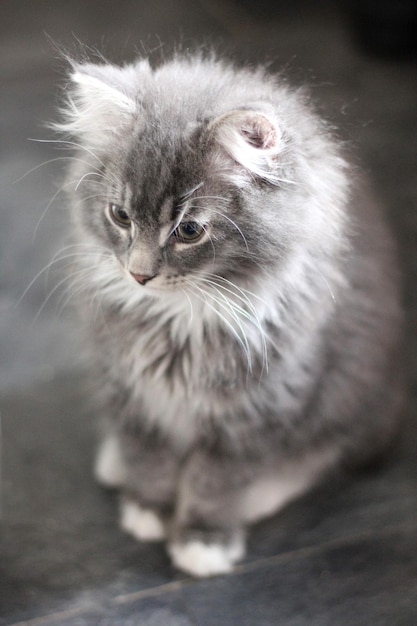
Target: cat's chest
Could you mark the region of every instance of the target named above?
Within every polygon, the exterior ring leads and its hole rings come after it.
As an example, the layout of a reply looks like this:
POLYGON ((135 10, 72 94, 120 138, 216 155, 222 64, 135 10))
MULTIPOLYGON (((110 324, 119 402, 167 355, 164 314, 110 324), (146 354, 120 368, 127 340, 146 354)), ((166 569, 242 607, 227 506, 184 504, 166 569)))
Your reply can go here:
POLYGON ((105 329, 106 341, 111 353, 111 358, 124 382, 134 393, 137 388, 143 395, 149 387, 160 390, 167 389, 171 395, 178 395, 188 400, 196 391, 201 394, 217 389, 227 390, 236 386, 241 368, 240 360, 236 354, 236 348, 222 328, 214 321, 200 317, 192 319, 186 316, 164 314, 166 315, 149 315, 120 317, 115 315, 108 317, 105 329))
POLYGON ((157 425, 181 446, 190 446, 200 432, 208 418, 212 418, 224 411, 224 405, 236 391, 238 380, 236 361, 230 346, 221 345, 205 333, 203 321, 195 321, 181 333, 179 325, 190 322, 172 319, 162 322, 148 318, 140 321, 113 319, 105 341, 102 345, 106 352, 105 358, 110 361, 112 374, 126 391, 129 401, 127 406, 129 414, 157 425))

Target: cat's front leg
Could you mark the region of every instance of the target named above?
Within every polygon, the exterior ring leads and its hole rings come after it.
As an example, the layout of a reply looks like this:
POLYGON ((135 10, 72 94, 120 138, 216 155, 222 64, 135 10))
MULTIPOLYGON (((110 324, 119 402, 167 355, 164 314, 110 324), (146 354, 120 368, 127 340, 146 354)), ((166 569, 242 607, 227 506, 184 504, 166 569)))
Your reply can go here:
POLYGON ((98 483, 104 487, 111 489, 118 489, 123 488, 127 480, 127 467, 123 455, 120 439, 116 432, 109 432, 101 440, 96 454, 94 466, 94 475, 98 483))
POLYGON ((121 444, 125 461, 128 469, 127 478, 121 500, 121 515, 120 522, 122 529, 142 541, 155 541, 165 539, 167 523, 171 520, 175 507, 178 479, 181 461, 181 453, 174 449, 162 435, 155 431, 151 432, 136 432, 123 432, 121 438, 121 444))
POLYGON ((254 467, 243 459, 200 450, 194 452, 185 464, 180 478, 176 511, 169 539, 168 550, 175 566, 184 571, 198 577, 205 577, 229 572, 235 563, 245 555, 245 533, 240 504, 245 487, 251 480, 254 467))
POLYGON ((263 456, 215 454, 202 451, 194 452, 185 465, 180 480, 176 514, 169 538, 168 549, 174 564, 180 569, 198 577, 227 573, 245 555, 245 527, 282 509, 289 501, 300 496, 321 480, 331 470, 336 473, 340 459, 340 450, 338 445, 328 445, 317 448, 311 447, 293 456, 276 455, 280 443, 271 436, 265 446, 263 456))
POLYGON ((132 431, 127 429, 111 432, 102 442, 96 459, 95 474, 100 483, 107 487, 115 487, 121 489, 120 508, 120 527, 140 541, 158 541, 166 538, 166 522, 172 515, 175 505, 178 472, 180 463, 180 455, 173 450, 155 432, 149 433, 140 432, 138 427, 132 431))
POLYGON ((155 509, 140 505, 139 499, 131 494, 124 494, 121 499, 120 510, 120 526, 122 530, 128 533, 138 540, 145 542, 154 542, 163 541, 166 537, 166 520, 160 512, 155 509))

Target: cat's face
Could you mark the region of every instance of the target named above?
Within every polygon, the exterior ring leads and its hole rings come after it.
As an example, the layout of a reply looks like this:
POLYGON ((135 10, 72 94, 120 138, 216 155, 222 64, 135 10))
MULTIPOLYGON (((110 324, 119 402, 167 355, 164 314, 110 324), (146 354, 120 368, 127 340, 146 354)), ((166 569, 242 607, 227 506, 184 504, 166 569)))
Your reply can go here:
MULTIPOLYGON (((81 150, 72 174, 75 178, 76 190, 73 200, 78 225, 87 237, 117 263, 118 277, 133 289, 156 295, 169 291, 197 290, 211 281, 244 287, 252 286, 261 272, 276 276, 281 260, 290 256, 300 239, 312 239, 328 219, 333 202, 319 197, 328 193, 320 177, 307 167, 315 166, 314 145, 306 140, 298 159, 303 167, 298 167, 291 151, 291 131, 283 120, 293 115, 294 106, 281 107, 279 116, 268 98, 269 88, 253 76, 234 75, 217 65, 168 64, 155 72, 144 61, 125 67, 87 65, 75 66, 72 80, 74 85, 61 129, 75 137, 81 150), (313 185, 316 203, 306 201, 313 185), (245 82, 251 80, 259 91, 257 95, 245 82)), ((320 245, 324 245, 324 237, 320 234, 320 245)))
MULTIPOLYGON (((89 100, 93 87, 104 101, 106 124, 110 118, 120 126, 108 136, 105 150, 91 133, 91 124, 86 126, 82 138, 90 154, 86 154, 94 169, 84 171, 82 166, 78 194, 78 223, 117 258, 124 278, 138 289, 155 292, 185 288, 197 280, 207 280, 219 276, 241 283, 256 272, 270 255, 270 246, 277 252, 276 237, 271 238, 265 209, 275 173, 275 158, 282 149, 280 132, 271 119, 262 112, 254 110, 235 110, 198 120, 196 111, 175 111, 166 106, 164 112, 149 105, 132 103, 139 108, 124 120, 120 115, 120 102, 114 102, 114 89, 109 100, 106 85, 83 73, 78 79, 82 88, 80 97, 89 100)), ((107 131, 97 128, 101 138, 107 131)))
POLYGON ((153 157, 144 153, 145 138, 138 136, 130 153, 107 163, 100 175, 92 176, 82 184, 85 196, 79 218, 86 229, 116 256, 125 277, 140 289, 146 285, 147 292, 186 287, 197 277, 220 275, 235 280, 254 273, 264 259, 264 251, 268 235, 260 221, 254 218, 254 208, 249 199, 250 194, 256 197, 256 193, 241 190, 235 185, 219 179, 209 162, 212 157, 202 158, 201 137, 195 137, 192 148, 184 141, 174 148, 167 145, 152 149, 153 157))

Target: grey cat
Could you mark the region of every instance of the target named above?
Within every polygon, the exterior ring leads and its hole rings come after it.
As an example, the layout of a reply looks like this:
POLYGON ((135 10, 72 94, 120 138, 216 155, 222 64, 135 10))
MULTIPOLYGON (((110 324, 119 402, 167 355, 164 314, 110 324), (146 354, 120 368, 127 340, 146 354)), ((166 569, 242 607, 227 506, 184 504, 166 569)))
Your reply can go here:
POLYGON ((178 55, 154 68, 146 59, 121 67, 108 64, 74 63, 60 130, 77 150, 69 174, 77 269, 73 276, 87 330, 107 428, 96 461, 95 475, 103 484, 121 488, 121 527, 142 541, 166 540, 168 551, 176 567, 199 577, 226 572, 244 555, 246 526, 278 510, 331 472, 361 463, 385 450, 396 430, 402 395, 400 371, 401 312, 395 251, 379 209, 359 172, 348 164, 326 124, 313 111, 307 95, 261 69, 240 69, 212 57, 178 55))

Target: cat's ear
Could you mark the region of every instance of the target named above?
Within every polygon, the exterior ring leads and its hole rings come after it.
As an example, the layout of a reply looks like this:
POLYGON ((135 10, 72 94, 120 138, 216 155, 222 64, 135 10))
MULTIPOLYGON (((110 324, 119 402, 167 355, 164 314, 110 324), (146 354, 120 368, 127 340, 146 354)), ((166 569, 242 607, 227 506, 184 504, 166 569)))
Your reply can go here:
POLYGON ((81 140, 86 145, 93 148, 98 148, 107 146, 111 137, 119 134, 132 122, 138 107, 135 97, 134 86, 137 79, 137 72, 135 66, 118 67, 111 65, 96 65, 89 63, 85 64, 72 64, 72 71, 70 75, 70 83, 66 105, 63 109, 63 121, 54 128, 81 140))
POLYGON ((229 112, 216 119, 209 127, 210 136, 214 139, 216 163, 227 177, 241 186, 246 184, 255 177, 260 178, 273 184, 279 184, 279 157, 285 147, 281 131, 273 116, 260 111, 243 109, 229 112))

